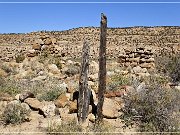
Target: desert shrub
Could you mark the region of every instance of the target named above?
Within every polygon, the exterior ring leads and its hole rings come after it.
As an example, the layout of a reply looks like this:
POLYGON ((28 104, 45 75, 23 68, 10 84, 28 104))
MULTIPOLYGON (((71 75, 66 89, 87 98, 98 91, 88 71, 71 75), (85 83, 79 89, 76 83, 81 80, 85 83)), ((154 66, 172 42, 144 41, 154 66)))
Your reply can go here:
POLYGON ((82 128, 81 126, 77 124, 76 120, 74 119, 75 120, 64 122, 64 121, 59 125, 50 125, 48 128, 48 133, 51 135, 70 135, 76 133, 74 132, 80 133, 78 132, 82 132, 82 128))
POLYGON ((180 111, 179 113, 180 108, 179 103, 180 105, 180 91, 178 90, 167 89, 163 87, 158 83, 155 81, 151 81, 146 87, 142 88, 142 90, 138 92, 134 91, 130 93, 126 96, 124 96, 124 99, 125 105, 123 109, 122 108, 123 114, 121 118, 125 124, 125 127, 131 126, 135 124, 136 125, 138 125, 139 129, 139 131, 162 132, 167 132, 180 131, 180 126, 179 128, 180 122, 180 118, 179 120, 180 111))
POLYGON ((44 51, 39 55, 38 60, 40 63, 45 63, 43 64, 47 63, 50 64, 54 64, 60 69, 62 69, 62 65, 60 61, 61 61, 61 57, 57 56, 54 56, 50 54, 49 53, 48 51, 44 51))
POLYGON ((55 64, 59 69, 62 69, 62 65, 60 61, 61 61, 61 57, 53 56, 55 57, 51 57, 49 60, 50 65, 51 64, 55 64))
POLYGON ((17 55, 15 58, 16 62, 19 63, 23 62, 23 61, 25 58, 25 56, 21 54, 22 55, 17 55))
POLYGON ((107 85, 107 90, 114 91, 119 90, 119 87, 125 85, 130 85, 131 80, 130 82, 131 79, 128 77, 118 74, 114 75, 113 75, 107 85))
POLYGON ((26 121, 27 119, 28 114, 29 116, 30 111, 24 108, 19 104, 11 104, 7 105, 2 115, 3 118, 3 122, 6 124, 19 124, 26 121))
POLYGON ((53 101, 58 98, 61 94, 59 90, 55 89, 54 90, 50 90, 40 96, 39 99, 39 100, 43 101, 41 100, 49 101, 53 101))
POLYGON ((172 55, 168 54, 170 55, 167 54, 165 55, 159 56, 155 58, 155 63, 157 71, 162 74, 171 77, 172 81, 175 82, 180 82, 180 69, 179 71, 180 67, 180 54, 172 55))
POLYGON ((15 95, 20 93, 21 91, 18 86, 15 80, 7 78, 5 79, 1 79, 2 84, 1 82, 0 84, 0 88, 1 92, 7 93, 13 96, 15 96, 15 95))
POLYGON ((63 122, 59 125, 53 124, 55 125, 51 124, 48 128, 48 133, 51 135, 64 135, 81 134, 89 135, 92 134, 97 134, 101 135, 110 134, 112 131, 113 133, 114 128, 108 124, 100 123, 102 124, 94 124, 86 128, 86 130, 83 130, 83 127, 77 123, 75 119, 74 120, 68 121, 61 121, 63 122))
POLYGON ((5 72, 9 74, 10 72, 11 74, 12 70, 9 66, 5 65, 1 65, 1 67, 5 72))
POLYGON ((43 63, 50 57, 50 55, 49 51, 45 50, 41 52, 38 56, 38 62, 43 63))
POLYGON ((50 101, 54 101, 56 99, 62 94, 66 92, 66 88, 62 86, 61 85, 59 81, 57 80, 49 79, 48 83, 42 87, 43 88, 41 89, 46 88, 46 91, 43 91, 43 90, 36 93, 42 93, 38 96, 37 96, 39 100, 43 101, 41 100, 50 101))
POLYGON ((67 68, 69 69, 65 71, 65 74, 69 76, 73 76, 80 73, 80 68, 79 67, 74 65, 71 65, 67 68))

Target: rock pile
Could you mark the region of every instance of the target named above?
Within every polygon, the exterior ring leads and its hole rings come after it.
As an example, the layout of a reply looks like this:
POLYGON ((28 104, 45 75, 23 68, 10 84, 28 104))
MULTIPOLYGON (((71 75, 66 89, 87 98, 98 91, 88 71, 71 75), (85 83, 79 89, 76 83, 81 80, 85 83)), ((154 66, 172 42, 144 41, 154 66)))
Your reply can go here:
POLYGON ((27 56, 29 57, 33 57, 37 55, 41 52, 44 51, 48 51, 48 53, 53 54, 57 54, 59 53, 58 49, 57 42, 56 38, 54 38, 50 36, 45 33, 40 33, 40 34, 36 36, 34 41, 32 45, 32 49, 28 51, 27 56))

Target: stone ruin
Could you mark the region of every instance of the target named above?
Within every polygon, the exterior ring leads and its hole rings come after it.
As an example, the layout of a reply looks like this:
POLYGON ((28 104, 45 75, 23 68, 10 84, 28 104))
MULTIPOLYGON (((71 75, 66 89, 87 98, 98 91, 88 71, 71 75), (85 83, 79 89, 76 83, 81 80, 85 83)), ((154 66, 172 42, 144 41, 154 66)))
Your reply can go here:
POLYGON ((56 49, 57 45, 57 41, 56 38, 54 38, 50 36, 45 33, 40 33, 40 34, 35 37, 34 36, 34 41, 32 45, 32 49, 28 50, 27 55, 27 57, 32 57, 36 56, 40 53, 44 51, 48 51, 48 53, 53 54, 58 54, 59 52, 57 48, 56 49))
POLYGON ((120 54, 118 58, 118 62, 122 64, 122 66, 128 67, 129 66, 133 67, 140 66, 141 68, 145 68, 150 69, 148 68, 153 68, 155 67, 153 51, 151 48, 145 47, 139 47, 132 49, 133 48, 127 49, 125 49, 124 54, 120 54))

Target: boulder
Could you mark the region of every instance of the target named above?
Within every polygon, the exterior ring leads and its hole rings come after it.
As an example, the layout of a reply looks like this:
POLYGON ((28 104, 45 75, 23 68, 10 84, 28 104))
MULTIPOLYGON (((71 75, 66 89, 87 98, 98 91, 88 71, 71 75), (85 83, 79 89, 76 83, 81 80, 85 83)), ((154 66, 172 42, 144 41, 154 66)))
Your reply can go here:
POLYGON ((37 50, 41 50, 41 45, 39 44, 33 44, 32 47, 32 49, 37 50))
POLYGON ((141 76, 142 77, 147 77, 151 75, 148 73, 138 73, 137 75, 141 76))
POLYGON ((94 123, 96 119, 94 115, 92 113, 88 115, 89 122, 90 120, 93 124, 94 123))
POLYGON ((21 103, 21 106, 26 110, 30 111, 31 110, 28 104, 26 103, 21 103))
POLYGON ((154 68, 155 66, 155 64, 153 63, 142 63, 141 65, 140 63, 140 67, 144 68, 148 68, 149 69, 150 68, 154 68))
POLYGON ((99 70, 99 66, 97 62, 93 61, 90 63, 89 69, 91 70, 89 72, 92 74, 94 74, 98 72, 99 70))
POLYGON ((29 115, 29 119, 35 121, 39 120, 40 118, 42 120, 44 117, 38 113, 40 112, 38 111, 31 111, 29 115))
POLYGON ((36 50, 32 49, 30 50, 28 50, 27 55, 27 57, 33 57, 37 56, 36 50))
POLYGON ((56 107, 61 108, 65 107, 67 105, 68 101, 68 96, 67 98, 66 94, 61 94, 58 98, 58 99, 54 101, 56 102, 54 102, 56 106, 56 107))
POLYGON ((45 46, 46 45, 48 45, 52 44, 52 40, 50 38, 46 38, 44 41, 45 46))
POLYGON ((58 65, 53 64, 49 64, 48 67, 50 73, 56 74, 60 73, 60 71, 57 66, 58 65))
POLYGON ((108 91, 107 93, 106 91, 105 97, 109 98, 114 97, 122 97, 124 95, 123 91, 108 91))
POLYGON ((145 82, 144 82, 140 83, 140 84, 136 89, 137 92, 140 92, 145 90, 147 86, 146 86, 145 82))
POLYGON ((61 90, 66 92, 68 89, 68 85, 64 82, 60 84, 59 83, 59 88, 60 86, 61 90))
POLYGON ((31 108, 37 110, 41 109, 43 105, 38 99, 34 98, 28 98, 23 101, 28 104, 31 108))
POLYGON ((94 86, 96 84, 94 82, 90 81, 88 81, 88 85, 90 86, 94 86))
POLYGON ((113 71, 107 71, 107 76, 111 76, 115 75, 115 72, 113 71))
POLYGON ((122 70, 121 69, 120 74, 125 75, 126 75, 130 72, 126 70, 122 70))
POLYGON ((3 113, 8 103, 8 101, 0 101, 0 115, 3 113))
POLYGON ((20 105, 20 101, 16 100, 14 100, 10 102, 6 105, 20 105))
POLYGON ((48 49, 48 45, 42 45, 41 50, 47 50, 48 49))
POLYGON ((174 87, 175 89, 180 90, 180 85, 178 85, 174 87))
POLYGON ((18 101, 21 94, 17 94, 15 97, 16 101, 17 99, 18 101))
POLYGON ((52 43, 53 45, 57 44, 57 42, 56 38, 51 38, 52 43))
POLYGON ((70 115, 72 113, 77 113, 78 109, 77 111, 77 100, 73 101, 75 102, 69 101, 69 111, 70 115))
POLYGON ((7 93, 4 93, 0 92, 0 101, 12 101, 13 99, 13 97, 7 93))
POLYGON ((68 60, 66 63, 66 65, 73 65, 74 62, 72 60, 68 60))
POLYGON ((61 119, 64 121, 68 122, 69 120, 71 122, 75 120, 77 121, 77 113, 67 114, 65 113, 61 115, 61 119))
POLYGON ((141 73, 146 73, 147 71, 148 70, 140 67, 141 66, 137 66, 133 68, 133 72, 136 74, 141 73))
POLYGON ((56 107, 53 102, 51 102, 43 101, 42 104, 42 108, 41 106, 40 111, 42 111, 43 115, 43 116, 48 117, 55 116, 56 107))
POLYGON ((48 77, 46 76, 40 76, 42 75, 38 76, 32 79, 31 81, 43 81, 48 77))
POLYGON ((121 106, 118 104, 119 103, 115 101, 115 100, 107 98, 104 99, 103 110, 103 114, 105 118, 107 118, 111 119, 119 117, 118 109, 119 111, 121 106))
POLYGON ((88 77, 89 81, 95 82, 98 78, 98 73, 92 75, 88 75, 90 76, 88 77))
POLYGON ((76 75, 76 74, 79 74, 80 71, 80 68, 78 66, 75 66, 75 65, 73 66, 71 65, 71 66, 68 66, 68 68, 64 68, 64 69, 62 69, 62 72, 64 72, 67 76, 71 77, 72 76, 76 75), (64 71, 63 71, 64 70, 64 71))
POLYGON ((35 39, 35 44, 43 45, 44 43, 42 39, 35 39))
POLYGON ((35 97, 34 94, 29 91, 25 91, 27 92, 23 92, 23 93, 19 95, 19 99, 22 103, 25 99, 30 98, 34 98, 35 97))
POLYGON ((0 77, 7 77, 8 74, 2 69, 0 67, 0 77))

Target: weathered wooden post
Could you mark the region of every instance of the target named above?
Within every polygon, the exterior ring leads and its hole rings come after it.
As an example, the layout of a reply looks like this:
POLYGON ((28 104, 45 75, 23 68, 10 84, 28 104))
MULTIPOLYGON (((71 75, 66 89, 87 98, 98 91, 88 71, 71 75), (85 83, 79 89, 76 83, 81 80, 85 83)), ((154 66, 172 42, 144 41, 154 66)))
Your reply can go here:
POLYGON ((82 58, 81 71, 79 81, 79 90, 78 107, 78 120, 79 124, 80 124, 84 123, 87 117, 89 110, 89 103, 90 99, 89 101, 90 96, 88 88, 88 78, 89 62, 89 45, 86 39, 85 40, 83 45, 82 54, 82 58))
POLYGON ((97 122, 101 122, 103 118, 102 110, 104 99, 104 93, 106 89, 106 41, 107 25, 107 18, 102 12, 101 17, 101 24, 100 33, 101 31, 100 36, 100 41, 99 58, 99 78, 98 93, 98 97, 97 114, 97 122))

